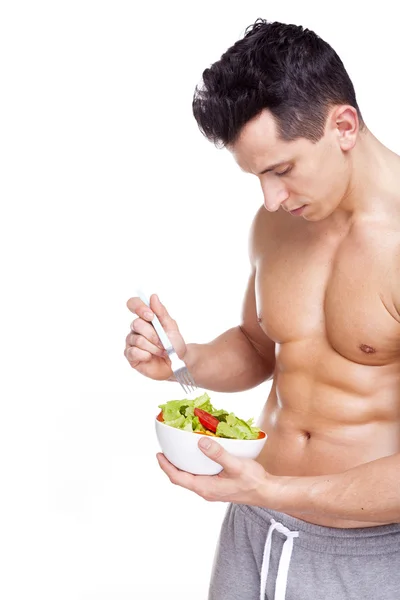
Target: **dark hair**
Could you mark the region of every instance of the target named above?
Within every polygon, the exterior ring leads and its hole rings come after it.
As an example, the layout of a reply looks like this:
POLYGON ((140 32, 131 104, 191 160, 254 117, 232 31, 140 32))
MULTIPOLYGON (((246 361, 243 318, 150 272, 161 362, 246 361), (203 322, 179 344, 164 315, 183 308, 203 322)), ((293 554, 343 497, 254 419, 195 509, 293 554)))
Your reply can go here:
POLYGON ((331 46, 310 30, 294 25, 257 19, 255 23, 246 29, 245 35, 223 54, 220 59, 204 71, 202 85, 196 87, 193 100, 193 113, 202 133, 217 145, 225 146, 234 142, 245 124, 264 109, 268 109, 275 119, 280 137, 288 141, 303 137, 315 142, 323 136, 328 110, 334 105, 348 104, 357 109, 361 128, 364 124, 356 99, 354 88, 341 60, 331 46))

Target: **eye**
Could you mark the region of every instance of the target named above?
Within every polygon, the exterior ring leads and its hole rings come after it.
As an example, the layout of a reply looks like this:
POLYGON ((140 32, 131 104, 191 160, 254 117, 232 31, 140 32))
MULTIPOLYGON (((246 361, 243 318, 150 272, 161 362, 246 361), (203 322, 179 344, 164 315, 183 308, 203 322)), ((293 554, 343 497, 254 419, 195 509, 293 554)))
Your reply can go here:
POLYGON ((282 172, 275 172, 275 176, 276 175, 279 177, 281 177, 290 173, 292 169, 292 167, 289 167, 282 172))

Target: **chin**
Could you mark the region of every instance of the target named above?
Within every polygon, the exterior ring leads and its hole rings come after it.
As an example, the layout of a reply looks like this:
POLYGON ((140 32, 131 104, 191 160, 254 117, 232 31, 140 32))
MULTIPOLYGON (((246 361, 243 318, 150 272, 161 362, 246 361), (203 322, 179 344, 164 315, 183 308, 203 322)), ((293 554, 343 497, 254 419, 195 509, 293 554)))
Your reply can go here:
POLYGON ((307 216, 303 216, 304 220, 306 220, 310 222, 318 222, 323 220, 327 218, 330 215, 322 215, 324 216, 316 215, 311 215, 307 216))
POLYGON ((303 216, 303 219, 308 221, 311 222, 315 222, 320 221, 326 218, 326 215, 322 216, 319 214, 312 213, 303 216))
POLYGON ((336 206, 335 208, 331 208, 329 211, 325 210, 325 211, 321 210, 322 207, 315 207, 313 211, 308 212, 302 217, 306 220, 312 222, 318 222, 326 219, 332 215, 335 210, 336 206))

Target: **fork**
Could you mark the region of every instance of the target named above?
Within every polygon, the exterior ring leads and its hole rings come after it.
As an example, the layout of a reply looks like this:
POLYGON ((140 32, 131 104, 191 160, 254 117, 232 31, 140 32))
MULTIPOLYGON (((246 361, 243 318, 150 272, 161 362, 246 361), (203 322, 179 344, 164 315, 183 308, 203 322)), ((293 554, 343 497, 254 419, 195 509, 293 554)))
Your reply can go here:
MULTIPOLYGON (((179 358, 174 349, 170 341, 157 316, 153 312, 154 316, 151 322, 163 346, 166 351, 171 362, 171 368, 176 380, 181 386, 187 395, 196 390, 198 386, 197 386, 184 361, 179 358)), ((150 308, 150 302, 142 291, 138 290, 137 293, 141 300, 150 308)))

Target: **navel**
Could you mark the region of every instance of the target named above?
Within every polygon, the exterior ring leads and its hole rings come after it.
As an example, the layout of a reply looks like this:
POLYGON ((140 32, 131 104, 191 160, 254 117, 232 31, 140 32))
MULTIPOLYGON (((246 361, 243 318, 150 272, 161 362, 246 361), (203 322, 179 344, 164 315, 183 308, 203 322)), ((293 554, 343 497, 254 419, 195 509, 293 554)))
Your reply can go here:
POLYGON ((376 349, 370 346, 365 344, 361 344, 359 347, 363 352, 367 354, 371 354, 376 353, 376 349))

